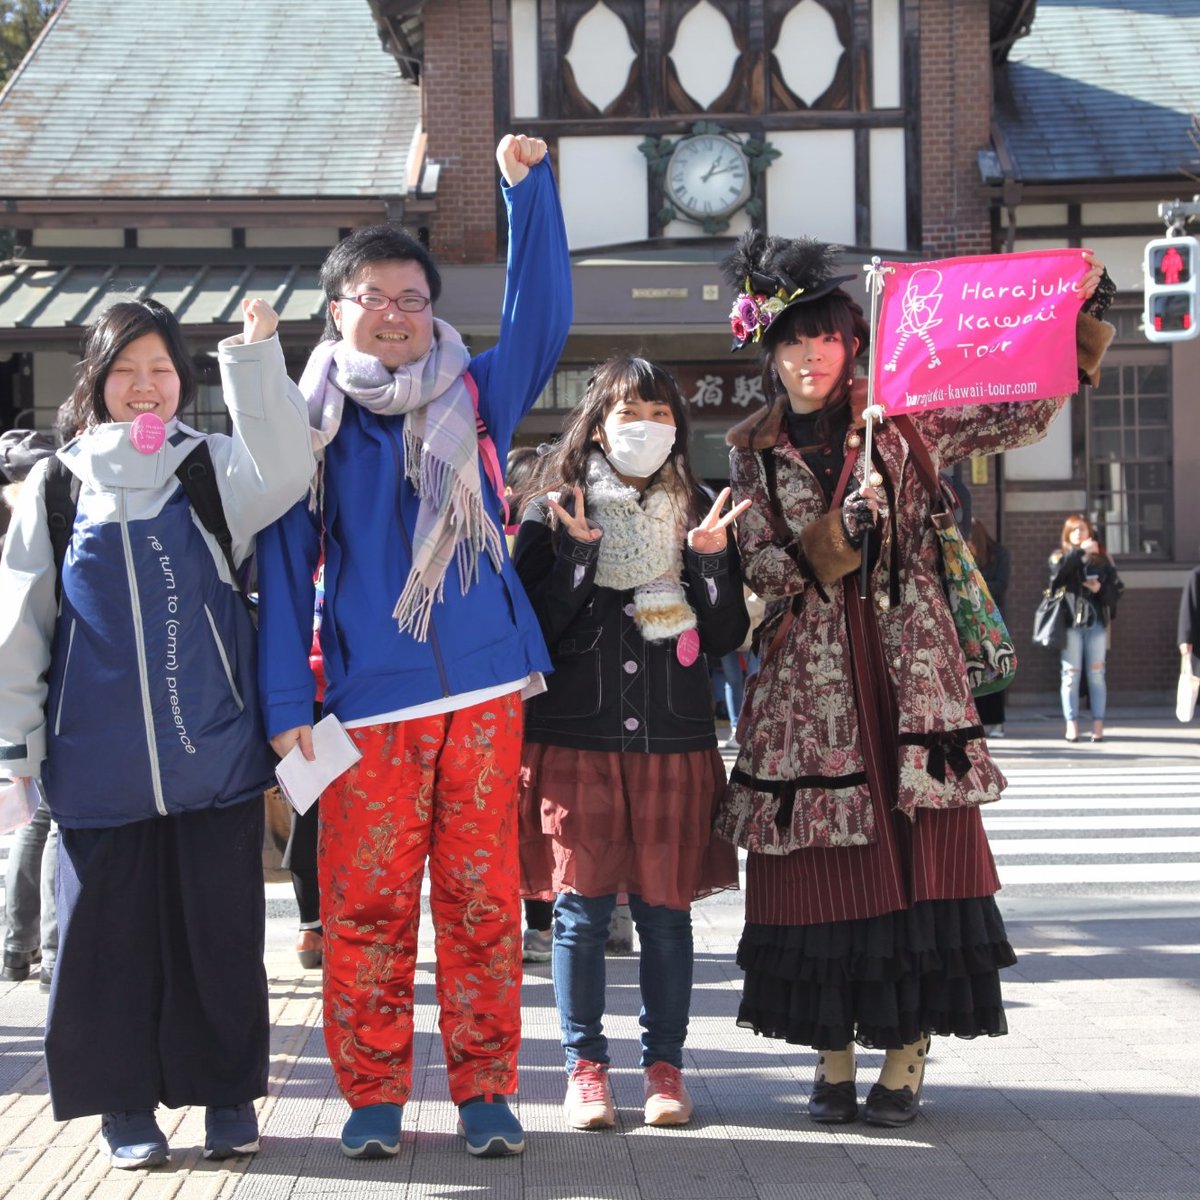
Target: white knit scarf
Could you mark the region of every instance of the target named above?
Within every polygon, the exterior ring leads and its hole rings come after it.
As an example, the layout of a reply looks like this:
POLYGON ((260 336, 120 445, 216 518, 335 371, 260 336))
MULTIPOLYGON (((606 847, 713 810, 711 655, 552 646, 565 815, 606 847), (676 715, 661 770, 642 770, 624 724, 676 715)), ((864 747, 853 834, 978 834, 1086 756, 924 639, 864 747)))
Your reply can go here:
MULTIPOLYGON (((418 641, 427 639, 433 604, 443 598, 446 571, 452 558, 457 561, 462 593, 478 578, 480 551, 486 551, 497 572, 502 566, 501 533, 487 515, 482 501, 475 408, 463 377, 471 358, 455 329, 435 318, 432 349, 419 360, 390 371, 376 357, 353 350, 343 341, 325 341, 315 347, 299 384, 308 404, 313 447, 320 464, 325 448, 338 433, 346 397, 378 416, 404 416, 403 443, 406 476, 421 499, 412 539, 412 566, 393 613, 401 630, 409 630, 418 641)), ((316 506, 320 479, 314 481, 312 504, 316 506)))
POLYGON ((681 584, 688 496, 671 464, 662 467, 655 483, 642 494, 619 479, 602 453, 595 451, 589 456, 586 485, 586 513, 605 530, 599 546, 596 584, 617 590, 634 592, 635 622, 647 642, 671 638, 697 626, 696 618, 681 584))

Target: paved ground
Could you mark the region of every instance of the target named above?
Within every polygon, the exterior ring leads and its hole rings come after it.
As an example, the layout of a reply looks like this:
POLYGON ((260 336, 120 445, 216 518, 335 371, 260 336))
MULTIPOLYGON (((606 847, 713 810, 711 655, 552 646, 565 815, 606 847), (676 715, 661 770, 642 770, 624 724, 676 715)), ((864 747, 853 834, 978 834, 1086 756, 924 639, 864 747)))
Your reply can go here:
MULTIPOLYGON (((380 1163, 352 1163, 336 1147, 346 1108, 333 1091, 320 1032, 318 977, 298 970, 291 950, 292 922, 284 885, 271 885, 268 962, 274 1024, 271 1093, 262 1103, 263 1147, 258 1157, 222 1166, 200 1160, 204 1116, 191 1110, 163 1114, 174 1152, 170 1166, 150 1173, 110 1171, 95 1154, 96 1119, 56 1125, 48 1111, 39 1045, 45 1002, 33 983, 0 986, 0 1196, 19 1198, 299 1200, 339 1194, 382 1199, 495 1197, 516 1200, 877 1200, 1019 1200, 1043 1194, 1062 1199, 1200 1200, 1200 1044, 1189 1037, 1200 1025, 1200 891, 1182 884, 1138 896, 1022 887, 1004 906, 1021 963, 1007 974, 1008 1038, 934 1042, 921 1117, 905 1131, 813 1127, 803 1114, 815 1062, 811 1053, 756 1038, 733 1025, 740 979, 732 960, 741 918, 737 894, 706 901, 695 908, 698 968, 686 1067, 698 1114, 688 1129, 649 1130, 640 1125, 641 1080, 636 1065, 637 959, 609 959, 609 1012, 619 1127, 604 1133, 566 1132, 558 1120, 563 1080, 548 966, 532 966, 526 976, 520 1112, 530 1144, 520 1159, 484 1162, 469 1159, 456 1137, 436 1032, 429 944, 423 941, 418 987, 417 1078, 399 1157, 380 1163)), ((1017 710, 997 751, 1005 766, 1091 773, 1099 763, 1200 765, 1196 734, 1152 713, 1114 714, 1110 738, 1102 746, 1066 747, 1058 721, 1047 711, 1017 710)), ((861 1092, 874 1080, 881 1056, 864 1051, 860 1061, 861 1092)))

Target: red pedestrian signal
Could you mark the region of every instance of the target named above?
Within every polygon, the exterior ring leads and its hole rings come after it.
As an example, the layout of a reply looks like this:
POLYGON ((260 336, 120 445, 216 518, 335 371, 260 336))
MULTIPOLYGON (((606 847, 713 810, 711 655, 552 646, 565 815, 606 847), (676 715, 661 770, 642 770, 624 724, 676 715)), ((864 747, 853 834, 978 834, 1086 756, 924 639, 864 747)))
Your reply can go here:
POLYGON ((1200 265, 1200 243, 1196 238, 1179 236, 1154 239, 1146 245, 1144 257, 1145 305, 1144 322, 1146 335, 1151 342, 1170 342, 1195 338, 1200 331, 1197 318, 1200 301, 1197 285, 1197 270, 1200 265))

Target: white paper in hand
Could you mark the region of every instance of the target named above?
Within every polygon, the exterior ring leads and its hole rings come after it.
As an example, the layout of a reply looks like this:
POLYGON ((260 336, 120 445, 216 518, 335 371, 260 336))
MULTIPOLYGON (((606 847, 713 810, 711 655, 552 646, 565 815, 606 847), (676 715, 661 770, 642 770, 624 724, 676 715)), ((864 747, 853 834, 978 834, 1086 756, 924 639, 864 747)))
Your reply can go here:
POLYGON ((281 790, 296 811, 301 814, 306 812, 330 783, 361 758, 361 753, 336 717, 331 714, 324 717, 312 727, 312 739, 315 758, 311 761, 305 758, 297 745, 277 765, 275 774, 281 790))

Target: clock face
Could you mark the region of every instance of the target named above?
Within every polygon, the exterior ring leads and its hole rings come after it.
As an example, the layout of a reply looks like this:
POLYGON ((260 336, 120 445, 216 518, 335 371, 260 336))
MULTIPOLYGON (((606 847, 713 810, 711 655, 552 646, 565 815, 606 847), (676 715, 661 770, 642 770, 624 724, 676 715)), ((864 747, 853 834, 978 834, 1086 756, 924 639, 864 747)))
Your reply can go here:
POLYGON ((699 219, 725 216, 737 208, 750 197, 750 174, 746 157, 740 146, 731 140, 718 134, 703 134, 682 139, 672 151, 665 178, 666 193, 679 211, 688 216, 699 219))

